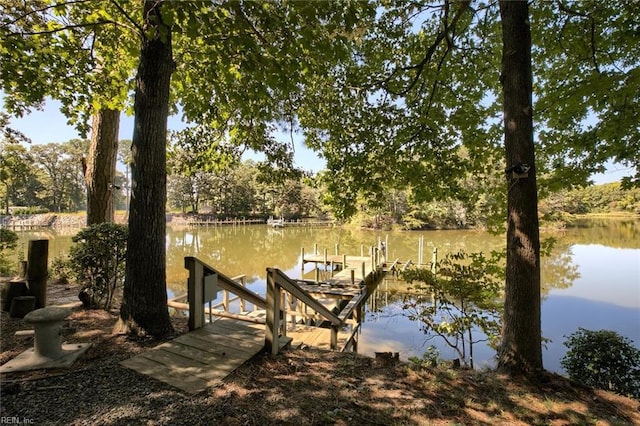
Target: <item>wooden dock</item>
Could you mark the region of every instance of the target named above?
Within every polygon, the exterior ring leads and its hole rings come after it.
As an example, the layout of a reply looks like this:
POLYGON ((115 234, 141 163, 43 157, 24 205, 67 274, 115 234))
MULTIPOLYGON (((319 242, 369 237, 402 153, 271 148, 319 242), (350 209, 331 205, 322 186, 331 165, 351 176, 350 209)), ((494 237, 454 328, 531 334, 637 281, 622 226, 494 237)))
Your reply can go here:
MULTIPOLYGON (((219 383, 238 367, 264 349, 265 337, 265 326, 226 318, 222 318, 156 347, 120 363, 125 367, 169 384, 191 394, 195 394, 219 383)), ((281 339, 281 347, 286 346, 292 339, 281 339)))
MULTIPOLYGON (((170 300, 169 305, 175 308, 188 310, 190 332, 125 361, 121 365, 194 394, 219 383, 242 364, 264 350, 273 355, 295 340, 295 347, 307 346, 337 350, 357 349, 357 336, 362 316, 362 307, 369 296, 372 283, 382 271, 382 266, 375 257, 353 256, 341 256, 340 271, 324 282, 293 280, 276 268, 267 268, 267 294, 265 298, 248 290, 241 279, 228 277, 212 267, 193 257, 185 257, 185 267, 189 272, 187 303, 170 300), (227 292, 234 293, 236 298, 252 303, 258 310, 251 312, 244 311, 237 313, 228 311, 230 298, 227 292), (216 298, 218 291, 223 291, 223 302, 207 310, 203 307, 216 298), (222 317, 208 324, 205 320, 205 310, 211 316, 216 315, 222 317)), ((338 259, 312 256, 303 258, 306 262, 328 265, 338 259)))
POLYGON ((317 254, 302 254, 302 267, 308 263, 313 263, 315 266, 316 277, 315 281, 319 283, 320 270, 318 266, 323 265, 330 268, 330 277, 323 279, 321 285, 338 289, 348 287, 354 289, 360 288, 374 279, 379 270, 375 259, 370 256, 357 256, 337 255, 317 254), (339 268, 339 271, 334 273, 334 267, 339 268))

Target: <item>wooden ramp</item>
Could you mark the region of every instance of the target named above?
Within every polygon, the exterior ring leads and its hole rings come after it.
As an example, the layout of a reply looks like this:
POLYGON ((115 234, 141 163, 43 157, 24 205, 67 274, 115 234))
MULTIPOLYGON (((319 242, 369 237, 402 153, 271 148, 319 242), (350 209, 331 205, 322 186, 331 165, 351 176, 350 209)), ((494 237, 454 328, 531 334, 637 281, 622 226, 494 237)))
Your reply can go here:
MULTIPOLYGON (((265 325, 249 323, 232 319, 222 318, 208 324, 201 328, 175 338, 139 355, 119 363, 137 372, 169 384, 191 394, 195 394, 219 383, 239 366, 263 350, 265 342, 265 325)), ((292 339, 280 339, 280 347, 286 346, 292 339)))

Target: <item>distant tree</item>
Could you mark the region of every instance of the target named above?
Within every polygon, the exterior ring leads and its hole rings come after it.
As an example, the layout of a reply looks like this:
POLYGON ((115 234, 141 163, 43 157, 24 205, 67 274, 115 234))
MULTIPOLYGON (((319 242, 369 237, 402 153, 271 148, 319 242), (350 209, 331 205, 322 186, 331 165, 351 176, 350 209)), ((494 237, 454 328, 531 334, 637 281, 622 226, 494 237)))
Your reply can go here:
POLYGON ((84 196, 83 174, 81 168, 82 151, 79 147, 81 141, 73 140, 63 144, 52 143, 33 146, 30 151, 37 165, 43 172, 46 179, 43 183, 43 192, 42 197, 52 211, 60 212, 78 208, 84 196))
POLYGON ((199 198, 195 188, 195 177, 189 177, 177 174, 169 174, 167 178, 167 199, 169 207, 180 209, 182 213, 186 213, 188 209, 197 214, 199 207, 199 198))
POLYGON ((6 276, 14 272, 14 265, 16 263, 12 261, 13 253, 17 246, 18 236, 16 232, 8 229, 0 228, 0 275, 6 276))
POLYGON ((11 198, 18 194, 25 184, 28 178, 31 174, 31 170, 34 162, 30 159, 28 151, 22 145, 13 143, 8 143, 4 141, 0 143, 0 183, 2 187, 0 190, 3 196, 4 214, 8 215, 10 213, 9 208, 11 198))

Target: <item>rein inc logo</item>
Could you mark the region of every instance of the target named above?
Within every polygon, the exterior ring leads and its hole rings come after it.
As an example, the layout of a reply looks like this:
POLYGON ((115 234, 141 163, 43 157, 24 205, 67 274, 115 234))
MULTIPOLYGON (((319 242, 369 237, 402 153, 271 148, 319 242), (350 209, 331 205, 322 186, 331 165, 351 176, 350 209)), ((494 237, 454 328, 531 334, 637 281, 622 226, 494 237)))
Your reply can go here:
POLYGON ((0 424, 35 424, 35 423, 34 419, 29 418, 25 417, 13 416, 3 416, 1 417, 0 418, 0 424))

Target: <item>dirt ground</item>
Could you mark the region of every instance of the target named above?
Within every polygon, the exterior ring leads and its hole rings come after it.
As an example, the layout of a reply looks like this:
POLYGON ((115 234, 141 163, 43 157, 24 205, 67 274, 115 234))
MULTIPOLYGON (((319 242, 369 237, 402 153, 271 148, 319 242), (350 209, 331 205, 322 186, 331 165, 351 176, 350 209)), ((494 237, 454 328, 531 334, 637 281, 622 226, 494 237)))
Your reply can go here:
MULTIPOLYGON (((305 350, 290 351, 276 357, 259 355, 238 369, 221 384, 193 396, 119 366, 119 362, 160 343, 153 339, 134 339, 110 333, 118 313, 76 308, 65 323, 65 338, 67 342, 92 343, 93 347, 70 368, 6 374, 0 376, 0 419, 22 419, 33 424, 88 425, 99 424, 115 425, 126 424, 157 425, 178 424, 260 425, 279 424, 304 425, 495 425, 574 425, 578 424, 615 425, 640 424, 640 403, 632 399, 579 386, 555 374, 548 374, 541 382, 533 383, 504 376, 491 371, 468 371, 439 368, 418 370, 392 359, 374 359, 352 354, 305 350)), ((32 338, 15 336, 15 331, 27 328, 22 320, 9 318, 3 311, 0 323, 0 365, 33 346, 32 338)), ((49 303, 73 303, 77 288, 61 286, 50 290, 49 303)), ((176 335, 187 331, 186 319, 173 318, 176 335)))

